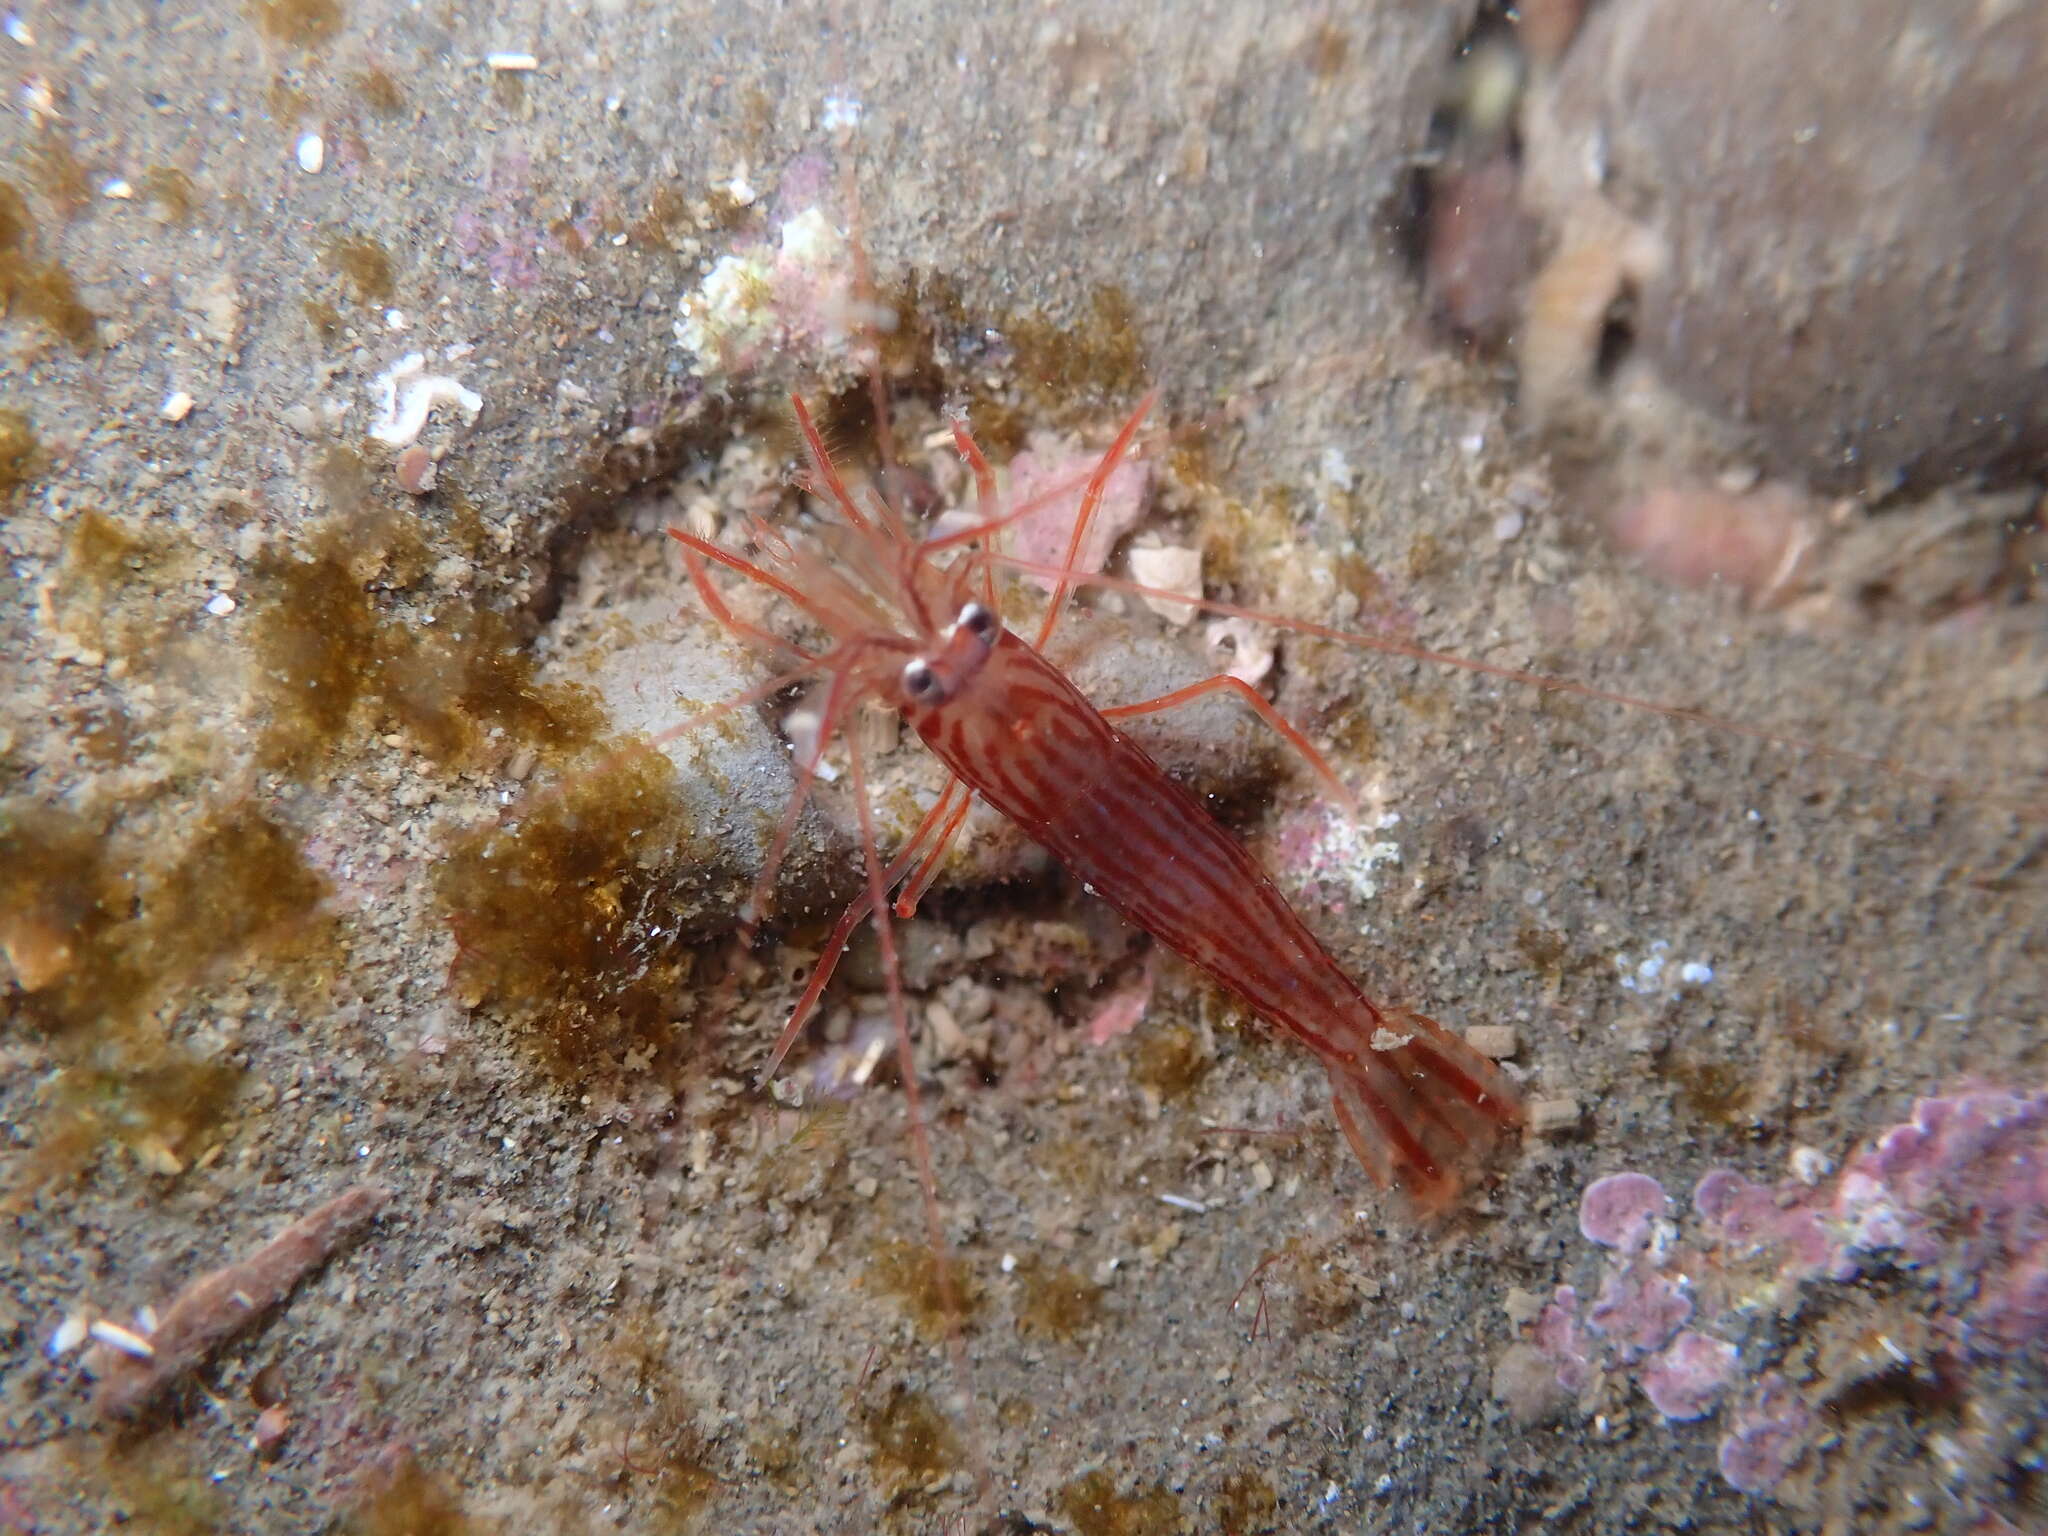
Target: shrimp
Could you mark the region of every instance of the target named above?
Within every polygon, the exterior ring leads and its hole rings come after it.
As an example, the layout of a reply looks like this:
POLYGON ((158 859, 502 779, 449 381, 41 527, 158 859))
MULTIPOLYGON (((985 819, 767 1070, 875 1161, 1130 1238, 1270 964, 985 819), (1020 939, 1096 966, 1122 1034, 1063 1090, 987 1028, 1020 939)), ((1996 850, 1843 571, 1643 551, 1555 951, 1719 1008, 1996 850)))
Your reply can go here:
MULTIPOLYGON (((993 474, 963 421, 954 420, 955 444, 976 479, 982 521, 957 533, 919 541, 887 503, 852 495, 799 397, 792 401, 809 460, 806 481, 844 520, 803 542, 757 525, 758 564, 681 529, 671 528, 705 608, 734 633, 827 679, 819 743, 863 701, 878 699, 897 711, 953 777, 906 847, 884 868, 875 850, 857 747, 852 770, 869 867, 867 889, 843 914, 778 1043, 768 1071, 777 1070, 811 1014, 856 923, 877 912, 886 963, 894 953, 884 906, 901 883, 896 915, 906 915, 937 868, 974 795, 994 807, 1125 918, 1199 968, 1274 1029, 1313 1051, 1329 1076, 1335 1120, 1360 1163, 1380 1185, 1403 1188, 1424 1209, 1442 1209, 1521 1109, 1500 1069, 1430 1018, 1377 1003, 1342 969, 1240 843, 1112 720, 1170 708, 1212 691, 1234 691, 1294 746, 1341 795, 1344 789, 1310 744, 1242 681, 1223 676, 1149 700, 1099 711, 1043 654, 1073 585, 1072 566, 1108 480, 1134 440, 1156 397, 1145 397, 1090 474, 1049 605, 1030 642, 1002 623, 993 593, 992 533, 1031 509, 999 513, 993 474), (832 637, 828 650, 813 653, 738 619, 711 579, 707 561, 723 565, 785 596, 832 637)), ((763 895, 818 766, 814 747, 756 894, 763 895)))

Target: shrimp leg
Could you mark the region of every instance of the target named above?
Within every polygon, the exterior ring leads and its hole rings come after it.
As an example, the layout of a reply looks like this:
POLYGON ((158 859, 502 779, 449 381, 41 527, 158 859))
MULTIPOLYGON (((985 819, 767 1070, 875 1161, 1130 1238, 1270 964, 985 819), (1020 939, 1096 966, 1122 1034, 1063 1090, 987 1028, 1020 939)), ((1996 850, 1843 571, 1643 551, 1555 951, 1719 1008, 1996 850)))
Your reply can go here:
MULTIPOLYGON (((817 1006, 856 927, 872 909, 872 894, 865 888, 841 914, 812 967, 812 973, 776 1043, 769 1062, 760 1077, 763 1084, 773 1079, 817 1006)), ((882 874, 882 890, 891 889, 920 855, 921 843, 937 824, 942 806, 936 803, 882 874)))
POLYGON ((1122 719, 1169 710, 1220 690, 1233 693, 1292 748, 1322 781, 1333 797, 1354 813, 1358 807, 1356 797, 1312 743, 1251 686, 1235 676, 1222 674, 1147 700, 1103 708, 1099 712, 1106 719, 1122 719))

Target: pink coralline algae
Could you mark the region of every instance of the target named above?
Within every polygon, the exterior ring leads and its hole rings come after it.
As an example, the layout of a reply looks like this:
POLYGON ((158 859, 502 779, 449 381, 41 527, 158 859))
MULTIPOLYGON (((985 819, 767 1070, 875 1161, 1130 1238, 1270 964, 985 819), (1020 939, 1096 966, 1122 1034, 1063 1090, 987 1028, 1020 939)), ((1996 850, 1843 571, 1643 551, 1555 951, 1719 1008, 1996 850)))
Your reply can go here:
POLYGON ((1736 1372, 1739 1356, 1734 1344, 1689 1330, 1678 1333, 1667 1349, 1650 1362, 1639 1377, 1641 1386, 1654 1407, 1667 1419, 1678 1421, 1696 1420, 1710 1412, 1736 1372))
POLYGON ((1620 1269, 1610 1268, 1603 1281, 1602 1289, 1587 1316, 1588 1325, 1613 1343, 1624 1359, 1634 1359, 1662 1348, 1692 1316, 1693 1304, 1687 1293, 1689 1284, 1685 1276, 1666 1274, 1645 1263, 1632 1263, 1620 1269))
MULTIPOLYGON (((1581 1235, 1604 1250, 1595 1299, 1583 1304, 1579 1287, 1561 1284, 1539 1309, 1531 1299, 1510 1382, 1548 1371, 1543 1391, 1568 1395, 1586 1412, 1609 1411, 1633 1384, 1665 1420, 1679 1423, 1724 1414, 1718 1466, 1728 1483, 1747 1494, 1768 1495, 1803 1459, 1816 1458, 1828 1410, 1867 1379, 1865 1339, 1876 1339, 1895 1365, 1969 1389, 1978 1363, 2035 1369, 2048 1361, 2048 1093, 1977 1088, 1917 1102, 1912 1115, 1854 1155, 1834 1180, 1761 1184, 1724 1168, 1699 1179, 1688 1210, 1676 1211, 1659 1181, 1635 1171, 1610 1175, 1587 1186, 1578 1212, 1581 1235)), ((2005 1478, 1996 1464, 1951 1485, 1964 1507, 1990 1517, 2005 1478)))
POLYGON ((1738 1490, 1752 1494, 1768 1494, 1803 1452, 1814 1417, 1793 1387, 1775 1373, 1765 1373, 1752 1396, 1736 1412, 1730 1429, 1721 1442, 1717 1461, 1723 1477, 1738 1490))
POLYGON ((1622 1173, 1599 1179, 1585 1189, 1581 1202, 1580 1231, 1588 1240, 1627 1255, 1640 1251, 1650 1242, 1653 1222, 1667 1213, 1671 1203, 1659 1181, 1639 1173, 1622 1173))

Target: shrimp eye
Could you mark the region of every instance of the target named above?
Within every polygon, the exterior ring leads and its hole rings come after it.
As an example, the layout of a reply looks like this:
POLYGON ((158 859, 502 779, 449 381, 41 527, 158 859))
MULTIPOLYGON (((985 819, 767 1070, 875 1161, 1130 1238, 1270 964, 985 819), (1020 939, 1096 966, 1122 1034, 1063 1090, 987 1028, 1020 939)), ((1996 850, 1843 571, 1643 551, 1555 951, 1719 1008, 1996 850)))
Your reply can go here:
POLYGON ((975 601, 963 606, 957 617, 955 627, 984 642, 994 640, 998 627, 998 620, 990 610, 975 601))
POLYGON ((902 683, 906 693, 912 699, 922 701, 935 697, 939 686, 937 677, 931 666, 922 659, 913 659, 904 666, 902 674, 902 683))

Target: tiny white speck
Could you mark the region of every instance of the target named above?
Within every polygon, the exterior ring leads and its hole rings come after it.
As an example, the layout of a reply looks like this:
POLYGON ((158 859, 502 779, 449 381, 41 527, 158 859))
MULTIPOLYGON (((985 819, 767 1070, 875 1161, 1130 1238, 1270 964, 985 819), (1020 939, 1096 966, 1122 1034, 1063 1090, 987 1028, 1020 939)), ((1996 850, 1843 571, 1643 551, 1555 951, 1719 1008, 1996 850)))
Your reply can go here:
POLYGON ((1394 1480, 1391 1474, 1381 1474, 1374 1483, 1374 1493, 1379 1496, 1384 1496, 1390 1492, 1394 1485, 1394 1480))
POLYGON ((857 99, 832 96, 825 99, 821 125, 827 133, 837 133, 858 128, 862 114, 862 103, 857 99))
POLYGON ((17 44, 25 47, 34 45, 35 36, 31 28, 16 14, 8 13, 3 24, 6 35, 17 44))
POLYGON ((1001 1256, 1000 1267, 1003 1273, 1008 1274, 1014 1272, 1018 1264, 1018 1260, 1013 1253, 1006 1252, 1001 1256))
POLYGON ((1328 1482, 1322 1496, 1322 1502, 1326 1505, 1334 1504, 1341 1497, 1341 1490, 1335 1482, 1328 1482))
POLYGON ((1161 1202, 1175 1208, 1198 1214, 1206 1214, 1209 1208, 1202 1201, 1173 1193, 1163 1193, 1158 1196, 1161 1202))
POLYGON ((301 170, 308 174, 317 174, 324 168, 325 152, 324 140, 319 133, 309 132, 304 134, 297 140, 295 151, 297 162, 301 170))
POLYGON ((1485 444, 1485 438, 1483 433, 1472 433, 1460 438, 1460 449, 1469 456, 1476 456, 1483 451, 1485 444))
POLYGON ((613 114, 620 114, 623 109, 623 98, 615 94, 605 97, 604 107, 606 111, 613 114))
POLYGON ((205 605, 205 612, 216 617, 224 617, 236 611, 237 603, 233 597, 225 593, 216 593, 205 605))
POLYGON ((400 309, 393 308, 385 310, 384 321, 388 329, 395 332, 401 332, 407 329, 409 325, 408 317, 400 309))
POLYGON ((1688 962, 1681 967, 1680 978, 1683 982, 1693 985, 1704 985, 1713 981, 1715 974, 1711 966, 1701 962, 1688 962))
POLYGON ((1356 481, 1355 472, 1347 456, 1341 447, 1332 446, 1323 450, 1319 466, 1322 477, 1336 489, 1347 492, 1352 489, 1356 481))
POLYGON ((1493 536, 1497 542, 1506 543, 1516 538, 1525 530, 1525 515, 1519 510, 1510 510, 1499 515, 1495 520, 1493 526, 1493 536))
POLYGON ((535 70, 538 66, 538 59, 533 53, 504 51, 487 54, 484 62, 490 70, 498 72, 525 72, 535 70))
POLYGON ((181 422, 189 415, 195 404, 193 396, 184 390, 177 390, 167 396, 160 407, 160 417, 166 421, 173 423, 181 422))
POLYGON ((134 192, 132 185, 126 179, 116 178, 105 183, 102 189, 102 197, 114 200, 128 200, 133 198, 134 192))

